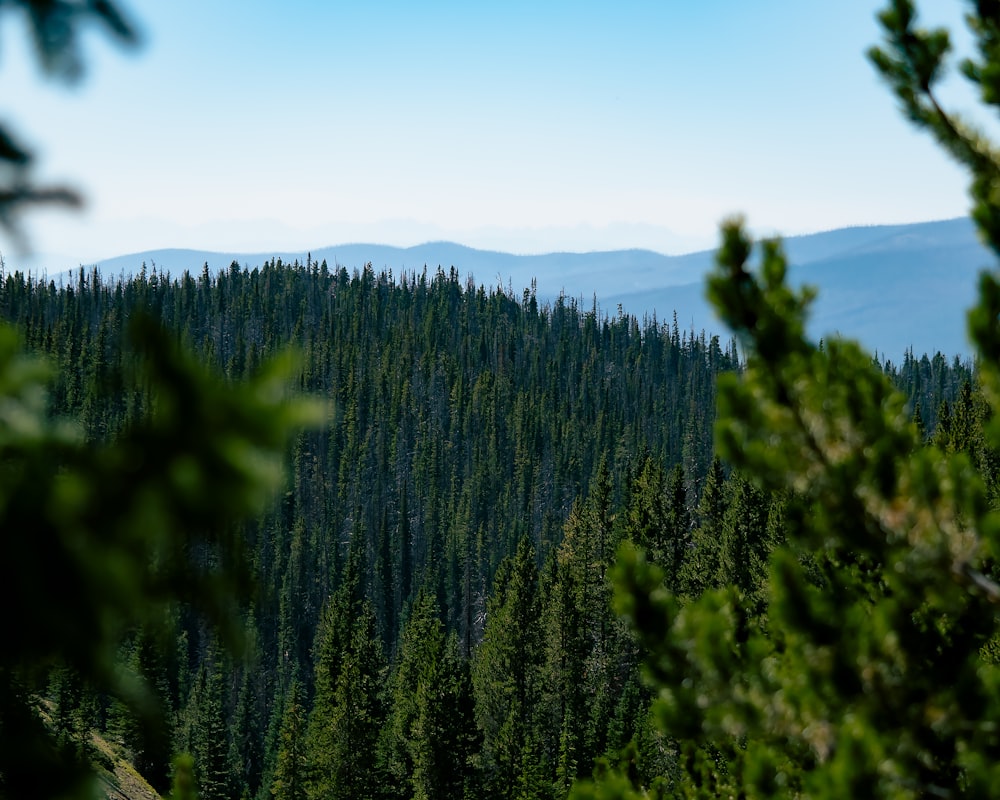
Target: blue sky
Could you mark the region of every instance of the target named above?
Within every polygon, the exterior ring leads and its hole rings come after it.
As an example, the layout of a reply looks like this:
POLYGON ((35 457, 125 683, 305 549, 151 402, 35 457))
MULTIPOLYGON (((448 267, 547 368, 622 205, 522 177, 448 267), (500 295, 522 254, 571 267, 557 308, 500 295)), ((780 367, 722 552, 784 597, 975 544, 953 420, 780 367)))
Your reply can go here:
MULTIPOLYGON (((673 253, 712 245, 721 218, 742 211, 758 232, 795 234, 851 225, 918 221, 959 216, 968 209, 964 175, 924 136, 910 129, 863 54, 878 37, 875 0, 845 0, 835 3, 794 0, 661 0, 654 2, 361 3, 243 0, 131 0, 123 5, 144 32, 144 45, 132 54, 91 30, 85 40, 89 77, 74 90, 40 79, 19 18, 0 16, 0 114, 39 150, 39 177, 68 182, 86 191, 85 213, 36 212, 26 222, 40 265, 69 260, 69 265, 147 248, 192 247, 246 251, 309 248, 357 240, 407 245, 438 238, 517 252, 641 246, 673 253)), ((926 21, 958 25, 963 5, 955 0, 921 3, 926 21)), ((956 102, 971 103, 957 88, 956 102)))

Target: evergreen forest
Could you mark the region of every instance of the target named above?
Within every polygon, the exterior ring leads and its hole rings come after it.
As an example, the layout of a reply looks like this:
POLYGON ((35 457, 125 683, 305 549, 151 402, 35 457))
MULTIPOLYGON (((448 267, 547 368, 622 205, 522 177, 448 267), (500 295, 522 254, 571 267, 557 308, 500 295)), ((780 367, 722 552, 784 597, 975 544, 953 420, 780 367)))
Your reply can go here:
MULTIPOLYGON (((142 784, 175 800, 477 799, 492 800, 659 800, 663 798, 991 798, 1000 784, 1000 275, 986 270, 967 323, 975 361, 908 352, 899 363, 877 360, 846 338, 814 342, 805 335, 813 289, 791 287, 780 240, 753 241, 742 218, 725 220, 707 295, 733 338, 679 328, 676 321, 611 314, 570 297, 540 303, 532 289, 487 288, 452 266, 400 274, 304 260, 165 274, 150 263, 117 278, 84 268, 60 285, 0 266, 0 599, 7 616, 0 656, 0 798, 125 797, 142 784)), ((910 120, 969 172, 973 219, 985 245, 1000 258, 1000 152, 972 118, 948 109, 938 87, 952 56, 948 31, 922 27, 911 0, 890 0, 879 16, 884 40, 868 56, 910 120)), ((44 70, 70 81, 81 74, 77 27, 95 21, 127 43, 137 36, 111 0, 14 0, 26 13, 44 70)), ((1000 109, 1000 3, 967 2, 970 52, 958 66, 988 114, 1000 109)), ((74 191, 32 183, 31 152, 0 127, 0 223, 17 233, 16 212, 35 203, 78 204, 74 191)))
MULTIPOLYGON (((157 710, 150 717, 58 662, 46 672, 44 687, 55 733, 86 756, 89 731, 103 731, 160 793, 170 792, 177 754, 187 753, 199 798, 562 798, 599 763, 631 748, 637 782, 672 792, 682 787, 683 753, 651 720, 652 691, 639 672, 649 649, 613 610, 611 577, 623 541, 641 547, 679 599, 735 586, 753 618, 765 617, 768 553, 784 540, 785 497, 763 491, 713 453, 717 378, 745 369, 735 343, 659 321, 609 315, 568 298, 540 305, 532 293, 480 287, 453 268, 394 276, 365 267, 354 271, 309 260, 170 277, 144 265, 136 275, 110 280, 82 269, 63 286, 10 272, 0 285, 2 317, 21 331, 23 349, 53 367, 46 413, 53 423, 73 421, 90 448, 113 442, 157 410, 159 394, 144 375, 130 319, 147 319, 228 384, 241 387, 289 347, 300 353, 296 367, 282 378, 288 391, 321 401, 322 421, 297 431, 282 456, 286 483, 261 497, 260 509, 233 532, 249 574, 229 637, 192 603, 171 602, 121 633, 116 665, 138 677, 157 710)), ((871 364, 902 391, 926 440, 994 464, 979 443, 985 411, 971 363, 907 354, 901 364, 871 364)), ((188 553, 187 568, 209 575, 219 564, 218 548, 188 553)))

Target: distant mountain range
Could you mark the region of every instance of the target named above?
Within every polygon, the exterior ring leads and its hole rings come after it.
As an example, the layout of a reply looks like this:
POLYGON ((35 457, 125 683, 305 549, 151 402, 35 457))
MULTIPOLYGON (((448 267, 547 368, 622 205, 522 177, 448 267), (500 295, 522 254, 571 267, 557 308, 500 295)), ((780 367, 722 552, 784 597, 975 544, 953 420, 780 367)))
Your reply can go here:
MULTIPOLYGON (((940 351, 950 356, 970 353, 965 333, 965 311, 975 299, 976 274, 994 261, 978 240, 970 220, 962 218, 938 222, 849 228, 785 239, 792 282, 813 284, 820 289, 810 328, 814 337, 838 335, 860 339, 868 348, 897 361, 909 347, 918 354, 940 351)), ((714 262, 713 250, 672 257, 646 250, 520 255, 473 249, 449 242, 433 242, 407 248, 368 244, 349 244, 312 250, 312 259, 353 269, 371 262, 376 270, 391 269, 394 274, 455 267, 463 278, 471 276, 477 285, 510 287, 518 297, 534 280, 539 300, 552 300, 561 294, 581 300, 586 308, 596 299, 601 310, 614 315, 619 306, 627 313, 670 322, 675 311, 683 329, 727 335, 704 299, 704 276, 714 262)), ((274 257, 289 262, 306 260, 307 252, 226 253, 166 248, 104 259, 98 266, 106 277, 135 272, 143 262, 176 276, 187 270, 198 273, 206 263, 215 272, 235 262, 253 268, 274 257)))

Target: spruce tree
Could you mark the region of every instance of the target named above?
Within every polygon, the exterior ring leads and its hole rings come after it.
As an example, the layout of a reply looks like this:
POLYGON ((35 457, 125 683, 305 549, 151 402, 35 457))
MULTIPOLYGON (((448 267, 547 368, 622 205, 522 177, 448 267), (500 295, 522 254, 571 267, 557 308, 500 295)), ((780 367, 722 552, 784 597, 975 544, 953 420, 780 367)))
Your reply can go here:
POLYGON ((698 504, 696 515, 697 525, 691 533, 690 548, 681 566, 675 590, 682 596, 698 597, 708 588, 721 586, 723 579, 723 521, 726 509, 726 479, 721 460, 716 456, 710 465, 698 504))
POLYGON ((532 761, 535 756, 527 746, 532 730, 539 689, 538 681, 541 658, 539 631, 538 575, 534 549, 528 541, 522 540, 514 557, 505 561, 498 571, 494 593, 488 602, 486 627, 483 640, 475 652, 472 675, 475 688, 477 721, 484 734, 483 745, 485 776, 490 797, 513 797, 534 767, 532 761))
POLYGON ((390 766, 395 784, 402 789, 402 796, 419 800, 431 800, 437 797, 463 797, 472 787, 475 774, 473 759, 478 747, 479 734, 475 724, 471 683, 467 663, 459 656, 457 637, 446 635, 434 595, 423 587, 417 593, 403 632, 399 659, 391 683, 392 709, 387 728, 390 766))
MULTIPOLYGON (((339 669, 329 689, 318 689, 309 720, 307 753, 310 775, 307 790, 308 797, 335 800, 373 800, 380 797, 386 785, 387 776, 378 767, 376 759, 386 715, 384 685, 386 665, 373 607, 365 600, 351 622, 350 637, 346 650, 339 655, 339 669)), ((322 662, 317 664, 317 670, 326 670, 330 667, 322 662)))
POLYGON ((218 642, 212 641, 200 681, 201 691, 194 718, 193 740, 198 793, 201 800, 229 800, 232 793, 233 771, 230 760, 229 728, 226 716, 226 678, 228 673, 218 642))
POLYGON ((302 691, 297 680, 293 680, 285 705, 285 709, 280 730, 276 767, 271 787, 271 795, 274 800, 305 800, 308 796, 306 789, 308 778, 308 762, 306 756, 306 731, 307 715, 303 703, 302 691))

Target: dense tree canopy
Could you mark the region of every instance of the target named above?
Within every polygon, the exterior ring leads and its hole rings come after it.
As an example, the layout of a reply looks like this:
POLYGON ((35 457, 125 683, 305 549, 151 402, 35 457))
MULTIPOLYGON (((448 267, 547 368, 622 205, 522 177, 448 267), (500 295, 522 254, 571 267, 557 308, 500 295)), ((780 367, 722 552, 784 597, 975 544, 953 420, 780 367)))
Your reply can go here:
MULTIPOLYGON (((352 274, 309 261, 170 278, 152 269, 112 282, 82 271, 63 288, 8 273, 0 287, 0 312, 22 329, 28 364, 48 363, 48 411, 38 406, 35 430, 65 436, 85 451, 84 474, 114 498, 114 514, 129 514, 131 491, 153 461, 156 491, 180 493, 152 519, 121 525, 138 538, 177 518, 186 521, 181 553, 155 561, 162 580, 173 563, 208 578, 237 553, 257 591, 239 615, 246 642, 244 658, 228 656, 194 604, 165 590, 159 610, 116 618, 111 664, 139 677, 168 718, 165 737, 73 664, 39 673, 29 693, 64 721, 65 742, 78 742, 89 726, 110 736, 161 791, 170 781, 172 754, 185 750, 194 756, 188 775, 207 792, 253 796, 375 795, 392 785, 409 797, 443 792, 481 797, 561 797, 595 762, 634 742, 644 781, 662 780, 678 771, 679 750, 657 731, 637 669, 645 646, 612 614, 610 576, 623 539, 645 546, 670 587, 686 599, 735 582, 760 606, 762 563, 783 534, 786 500, 766 494, 711 454, 711 435, 718 375, 741 369, 733 346, 656 322, 582 311, 571 299, 548 305, 459 282, 456 271, 390 276, 365 268, 352 274), (280 398, 290 386, 324 399, 326 427, 300 432, 283 453, 288 487, 244 494, 249 521, 230 524, 228 456, 247 468, 261 465, 227 437, 253 420, 292 421, 302 408, 280 398), (183 356, 158 333, 149 335, 183 364, 164 390, 144 364, 144 340, 130 333, 129 319, 156 318, 193 356, 183 356), (304 354, 288 377, 251 377, 290 342, 304 354), (135 472, 114 480, 97 465, 142 441, 144 459, 124 459, 135 472), (229 405, 184 392, 183 369, 194 369, 229 405), (223 539, 199 541, 194 520, 209 512, 223 539), (189 469, 212 463, 211 475, 188 485, 177 458, 189 469), (263 398, 279 404, 269 413, 235 409, 263 398), (188 446, 194 455, 153 458, 188 446), (365 784, 350 782, 363 763, 365 784)), ((970 367, 938 356, 882 365, 878 372, 903 387, 917 387, 928 408, 954 407, 946 432, 955 443, 980 441, 978 389, 962 390, 975 376, 970 367), (973 435, 957 434, 967 416, 973 435)), ((63 477, 75 462, 48 454, 39 462, 63 477)), ((933 413, 926 414, 926 436, 946 436, 933 413)), ((36 500, 27 494, 10 499, 10 510, 36 500)), ((25 396, 45 396, 37 384, 25 396)))

